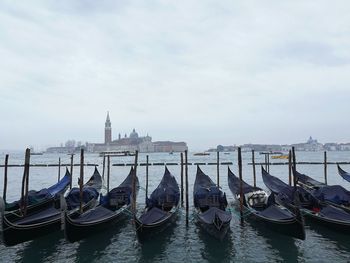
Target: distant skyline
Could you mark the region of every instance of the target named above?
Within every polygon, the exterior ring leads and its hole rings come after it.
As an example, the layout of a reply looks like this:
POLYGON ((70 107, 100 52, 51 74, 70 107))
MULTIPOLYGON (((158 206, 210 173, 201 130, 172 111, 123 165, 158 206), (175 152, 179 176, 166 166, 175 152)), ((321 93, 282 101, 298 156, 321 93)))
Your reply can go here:
POLYGON ((135 1, 89 0, 67 1, 15 1, 5 0, 0 2, 0 149, 23 149, 30 146, 40 149, 60 144, 70 139, 85 142, 103 142, 105 114, 110 111, 113 138, 128 133, 134 128, 142 135, 149 134, 156 140, 186 141, 190 150, 204 150, 219 144, 226 145, 250 143, 277 144, 290 144, 306 141, 310 134, 320 142, 350 142, 350 124, 346 118, 350 96, 350 3, 346 1, 263 1, 181 1, 169 2, 152 0, 143 2, 135 1))

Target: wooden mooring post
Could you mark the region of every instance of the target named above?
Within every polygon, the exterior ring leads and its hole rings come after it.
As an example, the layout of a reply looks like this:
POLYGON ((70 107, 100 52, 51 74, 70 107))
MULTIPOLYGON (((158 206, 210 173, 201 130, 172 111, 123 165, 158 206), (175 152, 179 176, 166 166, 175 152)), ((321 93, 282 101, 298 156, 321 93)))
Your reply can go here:
POLYGON ((8 162, 9 156, 7 153, 5 157, 4 173, 4 180, 3 195, 3 199, 6 203, 7 186, 7 181, 8 181, 7 177, 8 167, 8 162))
POLYGON ((73 162, 74 154, 71 154, 71 158, 70 169, 71 178, 70 183, 70 188, 69 186, 70 190, 72 187, 73 173, 73 162))
POLYGON ((189 201, 188 184, 188 152, 189 151, 185 150, 185 182, 186 198, 186 226, 188 226, 189 222, 189 201))
POLYGON ((106 157, 107 156, 103 155, 103 162, 102 173, 102 177, 104 180, 105 170, 105 159, 106 157))
POLYGON ((253 173, 253 184, 255 188, 256 186, 256 174, 255 159, 255 152, 256 151, 252 150, 252 157, 253 173))
POLYGON ((83 194, 84 176, 84 149, 81 149, 80 160, 80 176, 79 181, 80 199, 80 213, 84 212, 83 211, 83 194))
POLYGON ((135 154, 134 171, 132 179, 132 204, 131 208, 133 216, 134 215, 136 215, 136 178, 137 174, 138 156, 138 151, 136 150, 135 154))
POLYGON ((182 151, 180 155, 181 161, 181 196, 180 194, 181 200, 181 205, 183 208, 184 202, 184 189, 183 174, 184 170, 183 172, 184 168, 183 170, 184 166, 183 159, 183 155, 182 151))
POLYGON ((146 201, 147 201, 148 195, 148 190, 149 174, 149 155, 146 155, 146 195, 145 193, 146 197, 146 201))
POLYGON ((109 194, 110 182, 110 155, 108 155, 107 158, 107 191, 109 194))
POLYGON ((221 152, 217 151, 217 186, 220 187, 220 182, 219 177, 220 179, 219 172, 220 165, 219 160, 219 153, 221 152))
POLYGON ((22 194, 23 192, 22 199, 22 212, 24 216, 25 216, 27 212, 28 200, 29 181, 29 177, 30 159, 30 150, 31 149, 27 148, 25 154, 25 160, 24 173, 22 181, 22 194))
POLYGON ((328 152, 324 151, 324 177, 326 186, 328 184, 327 181, 327 153, 328 152))
POLYGON ((240 210, 241 224, 245 223, 244 222, 243 213, 243 197, 244 199, 243 192, 243 187, 242 170, 242 162, 241 149, 242 148, 238 147, 238 166, 239 170, 240 188, 240 210))
POLYGON ((61 159, 59 156, 58 169, 58 183, 60 181, 61 169, 61 159))
POLYGON ((292 154, 291 150, 289 150, 288 161, 288 168, 289 182, 290 187, 292 184, 292 154))
POLYGON ((292 167, 293 171, 293 186, 296 187, 296 182, 294 174, 294 171, 296 171, 296 160, 295 149, 293 145, 292 149, 292 153, 293 165, 293 169, 292 167))

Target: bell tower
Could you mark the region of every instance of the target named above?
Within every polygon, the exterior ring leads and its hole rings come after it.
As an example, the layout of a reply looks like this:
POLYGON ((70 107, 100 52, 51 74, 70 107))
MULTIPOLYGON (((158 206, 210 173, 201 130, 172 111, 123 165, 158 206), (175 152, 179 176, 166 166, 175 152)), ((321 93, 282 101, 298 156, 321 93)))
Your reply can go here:
POLYGON ((107 112, 107 116, 105 124, 105 144, 109 144, 112 140, 111 125, 109 114, 109 112, 107 112))

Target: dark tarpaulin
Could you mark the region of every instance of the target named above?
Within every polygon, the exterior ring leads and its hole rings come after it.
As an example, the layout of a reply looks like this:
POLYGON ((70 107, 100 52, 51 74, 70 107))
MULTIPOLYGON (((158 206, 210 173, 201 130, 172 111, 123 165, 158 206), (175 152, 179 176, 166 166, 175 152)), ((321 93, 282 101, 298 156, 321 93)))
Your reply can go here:
POLYGON ((97 206, 97 207, 91 210, 89 210, 81 215, 76 219, 73 220, 74 222, 79 223, 90 223, 94 221, 99 221, 105 219, 103 218, 108 218, 114 215, 115 213, 112 211, 102 206, 97 206))
POLYGON ((311 187, 322 187, 326 186, 326 184, 318 181, 304 174, 299 173, 299 172, 294 169, 293 170, 293 174, 297 182, 300 182, 311 187))
MULTIPOLYGON (((240 179, 234 175, 234 173, 228 167, 228 184, 230 189, 233 194, 238 195, 240 194, 240 179)), ((244 181, 242 179, 242 183, 243 193, 244 194, 257 191, 262 190, 262 189, 258 187, 254 187, 248 184, 244 181)))
POLYGON ((275 205, 271 205, 264 210, 260 212, 256 212, 260 215, 267 218, 281 220, 289 220, 295 217, 290 211, 283 209, 275 205))
POLYGON ((173 206, 177 206, 179 201, 180 194, 179 191, 179 187, 175 178, 169 171, 166 167, 165 171, 162 179, 160 183, 157 187, 152 193, 150 197, 151 198, 147 198, 146 203, 147 207, 150 208, 155 207, 162 208, 165 204, 170 205, 168 204, 173 204, 173 206))
POLYGON ((214 182, 197 166, 197 170, 196 177, 194 185, 194 203, 195 207, 205 208, 206 207, 215 206, 219 205, 220 208, 223 209, 227 206, 227 201, 226 196, 214 182), (218 197, 218 200, 215 198, 218 197))
POLYGON ((167 212, 156 207, 153 207, 140 216, 139 221, 143 224, 152 224, 162 220, 162 219, 166 218, 169 214, 167 212))
POLYGON ((65 175, 59 182, 52 186, 48 188, 48 192, 53 196, 56 196, 54 195, 59 194, 67 188, 70 183, 71 179, 71 175, 68 170, 69 169, 66 169, 66 173, 65 175))
MULTIPOLYGON (((66 201, 68 209, 69 210, 76 208, 80 206, 80 189, 78 188, 72 188, 68 195, 67 194, 66 201)), ((83 190, 83 203, 87 204, 90 200, 94 199, 97 199, 99 195, 98 191, 95 188, 91 187, 84 187, 83 190)))
POLYGON ((350 214, 341 209, 330 205, 331 206, 327 206, 321 209, 320 214, 321 215, 325 217, 337 220, 346 221, 350 221, 350 214))
POLYGON ((211 207, 206 211, 200 214, 199 216, 201 220, 207 224, 212 224, 214 221, 217 216, 223 223, 229 223, 232 218, 232 216, 230 212, 219 209, 215 207, 211 207))
POLYGON ((332 185, 334 186, 326 186, 313 191, 312 192, 312 193, 316 198, 321 200, 322 201, 327 201, 340 205, 345 204, 343 205, 348 205, 350 202, 350 192, 345 189, 341 186, 337 185, 332 185))

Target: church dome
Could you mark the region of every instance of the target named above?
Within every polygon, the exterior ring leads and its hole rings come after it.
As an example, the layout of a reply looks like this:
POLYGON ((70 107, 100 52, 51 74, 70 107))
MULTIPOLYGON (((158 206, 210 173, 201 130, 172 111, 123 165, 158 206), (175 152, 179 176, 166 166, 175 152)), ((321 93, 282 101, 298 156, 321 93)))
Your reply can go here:
POLYGON ((133 130, 130 134, 130 137, 131 139, 138 138, 138 134, 135 130, 134 128, 133 130))

